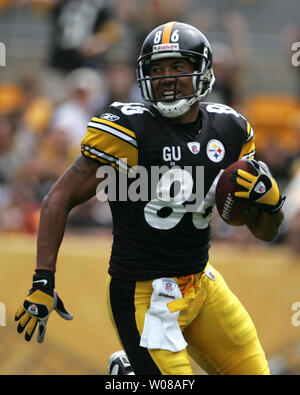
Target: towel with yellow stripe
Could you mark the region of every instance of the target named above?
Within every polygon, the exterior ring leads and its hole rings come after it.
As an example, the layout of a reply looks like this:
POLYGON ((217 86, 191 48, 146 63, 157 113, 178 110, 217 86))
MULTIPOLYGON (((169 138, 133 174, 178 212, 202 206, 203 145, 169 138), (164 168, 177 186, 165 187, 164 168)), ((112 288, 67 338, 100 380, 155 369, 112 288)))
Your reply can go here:
POLYGON ((171 278, 162 278, 154 280, 152 284, 153 290, 151 297, 149 310, 146 312, 143 330, 140 342, 140 346, 150 349, 162 349, 177 352, 186 348, 187 344, 183 336, 178 322, 178 318, 181 310, 187 310, 191 302, 196 296, 197 281, 194 275, 188 276, 180 277, 176 280, 171 278))

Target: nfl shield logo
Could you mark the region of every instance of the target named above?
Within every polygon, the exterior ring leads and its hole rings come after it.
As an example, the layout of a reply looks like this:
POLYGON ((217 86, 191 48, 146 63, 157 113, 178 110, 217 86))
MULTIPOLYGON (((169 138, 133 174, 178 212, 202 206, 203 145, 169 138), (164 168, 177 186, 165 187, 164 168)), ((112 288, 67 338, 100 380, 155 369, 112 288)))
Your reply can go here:
POLYGON ((36 305, 35 304, 31 304, 28 308, 28 312, 31 314, 36 315, 38 314, 38 309, 36 305))
POLYGON ((206 276, 212 280, 213 282, 215 279, 215 275, 213 271, 211 269, 207 268, 205 272, 206 276))
POLYGON ((200 151, 200 143, 198 142, 190 142, 186 144, 189 146, 188 147, 193 154, 198 154, 200 151))
POLYGON ((254 191, 260 194, 261 194, 265 193, 266 189, 266 187, 264 183, 263 182, 259 182, 259 184, 255 187, 254 191))
POLYGON ((166 291, 168 292, 172 292, 174 290, 176 282, 172 279, 163 279, 163 285, 166 291))

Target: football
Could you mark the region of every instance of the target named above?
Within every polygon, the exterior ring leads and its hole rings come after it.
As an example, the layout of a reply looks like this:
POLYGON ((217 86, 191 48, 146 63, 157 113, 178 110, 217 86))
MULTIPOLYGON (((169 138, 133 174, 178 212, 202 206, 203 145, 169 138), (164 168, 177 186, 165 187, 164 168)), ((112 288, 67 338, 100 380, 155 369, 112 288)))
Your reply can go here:
POLYGON ((258 210, 257 205, 245 198, 234 197, 232 193, 243 190, 241 186, 236 185, 230 181, 231 172, 235 169, 242 169, 254 175, 256 174, 255 170, 244 160, 240 160, 235 162, 225 169, 218 181, 215 194, 217 210, 223 220, 227 223, 234 226, 240 226, 245 224, 249 218, 257 215, 258 210))

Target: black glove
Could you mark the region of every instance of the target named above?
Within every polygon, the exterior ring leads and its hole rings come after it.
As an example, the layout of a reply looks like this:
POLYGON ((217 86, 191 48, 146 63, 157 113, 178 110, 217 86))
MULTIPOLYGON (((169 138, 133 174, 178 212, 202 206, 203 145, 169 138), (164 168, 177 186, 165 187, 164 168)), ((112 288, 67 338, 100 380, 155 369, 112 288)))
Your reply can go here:
POLYGON ((54 309, 63 318, 67 320, 72 320, 73 316, 66 311, 62 301, 54 288, 55 284, 54 276, 54 272, 47 270, 36 270, 36 273, 33 277, 33 285, 22 306, 18 310, 15 316, 16 321, 20 320, 17 329, 18 333, 22 333, 26 326, 25 339, 26 341, 30 341, 38 323, 39 325, 37 339, 39 343, 43 342, 46 330, 46 325, 50 314, 54 309))

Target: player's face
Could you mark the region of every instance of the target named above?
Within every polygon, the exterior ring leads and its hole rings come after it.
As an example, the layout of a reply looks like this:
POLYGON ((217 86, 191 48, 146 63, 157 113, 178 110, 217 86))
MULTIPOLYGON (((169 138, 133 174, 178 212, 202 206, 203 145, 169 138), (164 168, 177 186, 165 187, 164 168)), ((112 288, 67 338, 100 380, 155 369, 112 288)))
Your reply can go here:
MULTIPOLYGON (((162 99, 167 100, 174 101, 174 97, 177 99, 186 96, 194 94, 194 90, 191 76, 186 77, 181 77, 177 79, 177 86, 176 83, 176 78, 172 77, 161 79, 153 80, 152 82, 155 95, 157 100, 162 99)), ((192 63, 186 59, 174 58, 167 59, 162 59, 151 62, 150 67, 150 77, 159 77, 164 76, 181 74, 188 73, 193 73, 195 69, 192 63)))

